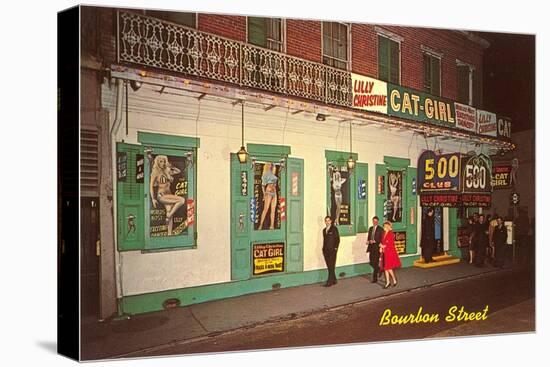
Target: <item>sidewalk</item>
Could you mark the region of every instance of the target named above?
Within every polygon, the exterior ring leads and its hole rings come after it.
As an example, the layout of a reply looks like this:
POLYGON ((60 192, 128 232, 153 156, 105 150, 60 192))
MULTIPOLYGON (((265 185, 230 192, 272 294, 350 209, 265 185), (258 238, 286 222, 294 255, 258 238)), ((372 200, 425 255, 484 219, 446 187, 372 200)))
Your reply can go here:
POLYGON ((128 320, 113 321, 101 323, 94 321, 87 322, 83 320, 82 331, 82 359, 100 359, 120 357, 136 351, 153 348, 171 343, 211 336, 239 328, 250 327, 258 324, 297 317, 348 304, 372 299, 478 275, 502 270, 487 266, 480 268, 462 262, 457 264, 428 269, 423 269, 412 267, 397 270, 398 286, 382 289, 382 282, 375 284, 370 283, 371 274, 339 280, 338 284, 330 288, 322 287, 320 283, 242 296, 140 315, 133 316, 128 320))

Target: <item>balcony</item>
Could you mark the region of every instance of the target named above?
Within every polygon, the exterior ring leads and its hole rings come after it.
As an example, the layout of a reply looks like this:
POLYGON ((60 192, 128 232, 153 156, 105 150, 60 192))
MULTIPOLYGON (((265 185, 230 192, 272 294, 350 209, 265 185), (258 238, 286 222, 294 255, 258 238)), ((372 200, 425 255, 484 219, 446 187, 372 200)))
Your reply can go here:
POLYGON ((117 49, 117 58, 118 62, 162 69, 239 85, 323 102, 343 106, 350 107, 352 99, 351 73, 321 64, 304 60, 273 51, 195 30, 181 25, 134 13, 118 12, 117 49))

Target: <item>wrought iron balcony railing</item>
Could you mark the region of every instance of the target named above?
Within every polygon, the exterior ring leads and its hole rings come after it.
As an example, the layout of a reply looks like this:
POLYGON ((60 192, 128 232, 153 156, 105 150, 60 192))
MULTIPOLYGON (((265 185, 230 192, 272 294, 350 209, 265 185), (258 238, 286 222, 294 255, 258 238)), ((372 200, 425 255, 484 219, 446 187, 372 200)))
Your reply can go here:
POLYGON ((206 33, 158 19, 133 13, 118 12, 117 33, 117 57, 119 62, 135 64, 162 69, 279 93, 311 99, 342 106, 351 106, 352 91, 351 86, 351 73, 321 64, 293 57, 277 52, 206 33))

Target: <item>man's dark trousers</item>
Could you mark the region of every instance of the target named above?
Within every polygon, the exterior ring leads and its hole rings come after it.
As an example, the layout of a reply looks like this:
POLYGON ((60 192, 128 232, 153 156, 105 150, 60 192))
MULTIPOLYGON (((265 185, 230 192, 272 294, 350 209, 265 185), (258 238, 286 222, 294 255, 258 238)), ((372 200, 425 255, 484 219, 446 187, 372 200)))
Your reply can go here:
POLYGON ((340 243, 340 239, 338 229, 332 225, 328 228, 323 229, 323 254, 327 265, 328 273, 327 286, 333 285, 337 283, 335 272, 335 268, 336 258, 338 247, 340 243))
POLYGON ((335 265, 336 261, 337 251, 336 249, 324 249, 323 252, 324 257, 326 262, 328 271, 328 275, 327 284, 336 284, 335 265))

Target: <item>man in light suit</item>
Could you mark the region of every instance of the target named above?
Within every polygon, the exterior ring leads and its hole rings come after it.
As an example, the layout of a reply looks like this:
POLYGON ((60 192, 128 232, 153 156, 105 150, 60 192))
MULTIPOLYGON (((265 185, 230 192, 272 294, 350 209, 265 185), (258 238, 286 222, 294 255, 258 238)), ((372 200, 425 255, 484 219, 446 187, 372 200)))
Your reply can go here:
POLYGON ((377 216, 374 216, 372 220, 373 225, 369 228, 367 236, 367 253, 369 253, 369 262, 373 269, 373 274, 371 282, 375 284, 378 280, 378 277, 380 270, 379 264, 380 256, 379 246, 382 239, 383 233, 383 228, 378 225, 379 219, 377 216))

